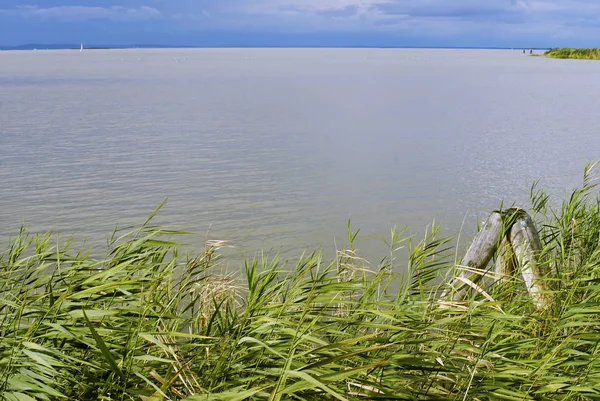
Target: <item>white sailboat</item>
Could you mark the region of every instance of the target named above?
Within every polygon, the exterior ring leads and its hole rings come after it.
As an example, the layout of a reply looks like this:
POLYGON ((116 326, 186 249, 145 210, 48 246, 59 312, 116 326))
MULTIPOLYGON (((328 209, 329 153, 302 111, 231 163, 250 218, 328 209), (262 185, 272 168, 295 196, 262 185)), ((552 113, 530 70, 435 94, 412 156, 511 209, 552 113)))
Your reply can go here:
POLYGON ((80 51, 81 53, 83 50, 83 45, 81 42, 80 51))

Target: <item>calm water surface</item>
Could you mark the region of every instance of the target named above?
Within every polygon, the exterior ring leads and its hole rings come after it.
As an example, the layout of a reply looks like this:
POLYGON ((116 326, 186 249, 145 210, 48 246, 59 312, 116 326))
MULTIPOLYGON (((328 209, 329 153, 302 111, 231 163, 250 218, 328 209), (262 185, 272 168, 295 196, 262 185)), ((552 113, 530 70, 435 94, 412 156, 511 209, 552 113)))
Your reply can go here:
POLYGON ((435 218, 444 224, 446 232, 457 231, 465 219, 467 232, 473 229, 475 214, 484 214, 504 202, 526 205, 530 184, 538 178, 557 194, 579 183, 585 161, 600 158, 599 63, 526 57, 517 51, 378 49, 215 49, 0 52, 0 242, 3 248, 24 222, 32 230, 59 228, 62 233, 75 232, 93 246, 103 244, 115 225, 139 224, 164 198, 169 198, 157 221, 198 232, 187 241, 200 245, 209 229, 211 238, 229 240, 239 252, 251 254, 262 248, 285 247, 287 255, 296 256, 304 249, 321 245, 328 249, 343 245, 347 219, 362 230, 361 252, 376 259, 385 254, 382 239, 392 226, 406 227, 419 233, 435 218))

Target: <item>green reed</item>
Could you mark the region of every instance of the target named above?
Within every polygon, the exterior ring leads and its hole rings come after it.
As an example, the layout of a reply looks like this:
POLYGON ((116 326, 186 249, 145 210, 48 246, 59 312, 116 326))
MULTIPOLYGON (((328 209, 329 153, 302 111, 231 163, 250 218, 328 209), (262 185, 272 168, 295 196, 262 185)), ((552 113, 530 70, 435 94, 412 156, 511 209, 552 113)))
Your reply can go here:
POLYGON ((551 49, 545 52, 543 56, 562 59, 579 59, 596 60, 600 60, 600 48, 554 48, 556 49, 551 49))
POLYGON ((600 399, 600 206, 589 164, 582 188, 573 191, 557 208, 537 185, 532 186, 531 212, 539 227, 544 248, 540 259, 552 270, 553 305, 538 313, 518 278, 498 283, 460 303, 439 299, 444 279, 456 266, 455 253, 449 237, 439 237, 436 225, 419 241, 393 229, 388 239, 389 253, 371 267, 355 248, 357 233, 348 225, 348 244, 332 261, 324 261, 319 251, 303 255, 293 264, 265 255, 247 261, 238 275, 221 275, 220 241, 208 241, 205 248, 196 254, 184 253, 179 241, 186 233, 152 225, 150 219, 140 227, 112 234, 105 258, 95 259, 83 252, 72 251, 68 241, 61 244, 55 235, 20 232, 0 258, 0 392, 2 400, 271 400, 557 400, 600 399))

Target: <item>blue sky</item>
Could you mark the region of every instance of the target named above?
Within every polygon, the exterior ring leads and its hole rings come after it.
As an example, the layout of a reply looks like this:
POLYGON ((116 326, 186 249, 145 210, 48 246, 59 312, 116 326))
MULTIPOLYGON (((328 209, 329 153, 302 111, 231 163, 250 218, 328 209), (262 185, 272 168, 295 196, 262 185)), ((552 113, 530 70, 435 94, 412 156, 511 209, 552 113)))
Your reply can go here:
POLYGON ((218 46, 464 46, 517 47, 600 46, 600 0, 0 0, 0 46, 30 43, 142 44, 218 46))

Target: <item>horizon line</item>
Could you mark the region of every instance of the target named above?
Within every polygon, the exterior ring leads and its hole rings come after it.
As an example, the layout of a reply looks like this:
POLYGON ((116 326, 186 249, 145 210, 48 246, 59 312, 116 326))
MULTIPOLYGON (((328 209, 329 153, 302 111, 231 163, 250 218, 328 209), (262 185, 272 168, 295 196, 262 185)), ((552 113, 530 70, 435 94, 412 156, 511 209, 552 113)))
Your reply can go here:
POLYGON ((304 48, 308 49, 315 48, 329 48, 334 49, 338 48, 375 49, 469 49, 492 50, 548 50, 552 47, 525 47, 519 46, 515 47, 503 46, 417 46, 406 45, 402 46, 354 45, 248 45, 180 45, 154 44, 150 43, 144 44, 130 44, 122 45, 100 44, 93 44, 86 46, 82 43, 78 44, 52 43, 27 43, 18 45, 0 45, 0 50, 62 50, 79 49, 83 45, 84 49, 96 50, 109 49, 127 49, 144 48, 149 49, 154 48, 159 49, 163 48, 192 49, 211 49, 260 48, 265 49, 272 48, 276 49, 291 48, 304 48))

